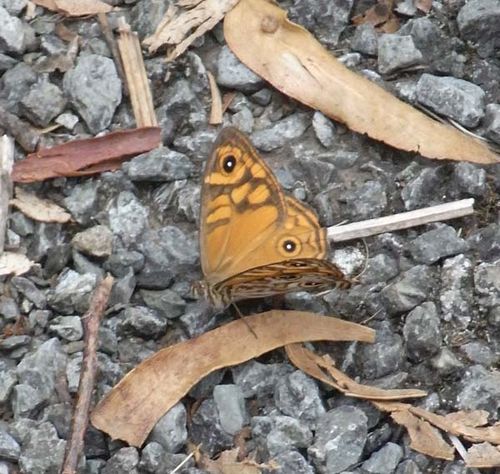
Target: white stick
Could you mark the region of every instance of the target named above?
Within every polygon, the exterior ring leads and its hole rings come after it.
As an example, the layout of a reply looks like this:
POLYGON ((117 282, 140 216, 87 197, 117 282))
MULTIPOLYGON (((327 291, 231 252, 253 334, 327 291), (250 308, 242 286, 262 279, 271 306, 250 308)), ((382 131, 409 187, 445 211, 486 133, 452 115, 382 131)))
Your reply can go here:
POLYGON ((474 213, 473 205, 475 200, 471 198, 425 208, 384 217, 371 219, 339 226, 334 226, 327 228, 327 236, 330 241, 335 242, 339 242, 408 228, 433 222, 446 220, 461 217, 474 213))
POLYGON ((14 147, 13 140, 5 134, 0 139, 0 255, 3 253, 5 240, 5 235, 7 224, 9 202, 11 197, 12 187, 11 175, 14 158, 14 147))

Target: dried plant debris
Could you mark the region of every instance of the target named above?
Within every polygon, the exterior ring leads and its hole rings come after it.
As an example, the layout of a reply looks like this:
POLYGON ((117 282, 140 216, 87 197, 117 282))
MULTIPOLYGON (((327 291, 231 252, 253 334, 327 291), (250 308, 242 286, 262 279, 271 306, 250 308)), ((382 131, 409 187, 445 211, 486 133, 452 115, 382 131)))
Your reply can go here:
POLYGON ((171 4, 167 12, 157 28, 154 34, 144 40, 144 44, 148 47, 149 51, 153 52, 164 46, 170 47, 167 57, 169 60, 173 60, 183 53, 196 39, 212 29, 239 0, 182 0, 176 3, 178 6, 171 4))
POLYGON ((73 0, 30 0, 35 4, 48 9, 49 10, 71 17, 77 17, 91 15, 95 15, 99 13, 107 13, 113 10, 113 7, 103 1, 97 0, 79 0, 76 2, 73 0))
POLYGON ((65 176, 83 176, 118 169, 123 161, 155 148, 160 144, 160 129, 155 127, 145 127, 136 129, 126 130, 110 133, 101 137, 71 141, 48 149, 43 149, 28 155, 26 159, 15 163, 12 175, 14 182, 27 183, 65 176))
POLYGON ((354 25, 369 24, 375 27, 379 31, 386 33, 395 33, 400 27, 399 21, 393 10, 395 5, 394 0, 379 0, 376 4, 369 8, 362 14, 352 18, 352 22, 354 25))
POLYGON ((24 214, 34 220, 42 222, 56 222, 63 223, 67 222, 71 219, 71 215, 58 205, 48 200, 39 198, 34 194, 30 193, 19 187, 17 187, 15 191, 15 198, 10 201, 11 205, 18 209, 24 214))

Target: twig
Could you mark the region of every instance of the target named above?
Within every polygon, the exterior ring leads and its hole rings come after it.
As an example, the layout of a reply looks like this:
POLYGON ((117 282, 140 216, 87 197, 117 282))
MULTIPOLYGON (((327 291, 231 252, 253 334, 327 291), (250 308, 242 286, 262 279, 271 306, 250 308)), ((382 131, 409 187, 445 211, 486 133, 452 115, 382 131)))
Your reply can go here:
POLYGON ((223 117, 222 102, 221 95, 214 77, 210 71, 207 71, 207 76, 208 76, 211 94, 211 108, 209 120, 209 124, 213 125, 217 125, 223 123, 223 117))
POLYGON ((83 446, 84 435, 88 425, 89 415, 89 411, 97 369, 97 358, 98 330, 102 316, 108 301, 113 282, 113 277, 108 275, 100 284, 95 291, 88 310, 82 318, 85 331, 84 340, 84 350, 77 400, 74 409, 70 436, 66 446, 66 450, 62 470, 62 474, 76 474, 77 465, 83 446))
POLYGON ((157 126, 158 122, 155 114, 152 96, 146 72, 140 44, 137 34, 133 32, 123 17, 120 17, 118 22, 120 35, 118 39, 118 46, 128 86, 130 98, 137 127, 153 126, 157 126))
POLYGON ((14 158, 14 146, 13 141, 8 135, 3 135, 0 139, 0 255, 4 252, 5 234, 7 226, 8 209, 12 191, 12 182, 11 175, 14 158))
POLYGON ((338 242, 365 237, 387 232, 404 229, 429 223, 461 217, 474 213, 473 205, 475 200, 471 198, 439 205, 429 207, 407 212, 348 224, 340 226, 332 226, 327 229, 327 238, 333 242, 338 242))
MULTIPOLYGON (((180 470, 194 455, 194 451, 193 451, 176 466, 169 474, 174 474, 180 471, 180 470)), ((200 446, 199 444, 198 448, 200 446)))

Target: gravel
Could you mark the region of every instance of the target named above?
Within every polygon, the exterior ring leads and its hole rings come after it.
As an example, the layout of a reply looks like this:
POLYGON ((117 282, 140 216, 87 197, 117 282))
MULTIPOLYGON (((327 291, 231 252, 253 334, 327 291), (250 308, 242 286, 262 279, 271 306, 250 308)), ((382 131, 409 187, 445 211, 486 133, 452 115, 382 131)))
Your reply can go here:
MULTIPOLYGON (((218 128, 208 125, 211 97, 206 71, 212 71, 223 97, 234 94, 224 114, 224 125, 234 125, 248 134, 287 192, 315 207, 324 226, 369 219, 459 199, 475 198, 475 214, 468 217, 366 238, 367 251, 355 241, 336 245, 330 255, 360 281, 349 290, 333 290, 321 295, 288 294, 283 303, 257 300, 245 306, 245 314, 285 305, 291 309, 307 309, 364 323, 378 332, 374 344, 313 344, 318 351, 334 357, 337 366, 361 382, 389 388, 423 388, 429 393, 420 405, 442 414, 462 409, 486 409, 492 423, 498 422, 500 407, 500 229, 497 204, 500 187, 500 167, 426 159, 394 149, 352 132, 345 125, 290 99, 243 64, 225 44, 222 25, 215 26, 175 61, 166 63, 159 52, 144 55, 163 145, 126 162, 119 170, 86 177, 64 177, 23 187, 64 207, 73 217, 69 224, 40 222, 11 209, 6 242, 37 263, 27 274, 0 278, 0 439, 0 474, 59 473, 70 426, 82 362, 83 341, 82 316, 88 307, 90 296, 107 271, 116 278, 109 306, 99 331, 98 376, 93 403, 98 401, 133 367, 160 348, 195 337, 232 319, 231 312, 216 314, 192 296, 189 285, 201 276, 198 242, 201 175, 218 128)), ((242 446, 251 459, 271 465, 276 474, 353 473, 466 473, 464 462, 437 460, 413 452, 407 434, 368 402, 343 396, 296 369, 281 349, 208 375, 160 419, 141 449, 129 446, 89 427, 78 472, 86 474, 171 473, 201 443, 202 452, 213 458, 225 450, 242 446)), ((368 24, 353 25, 350 19, 366 10, 368 2, 348 0, 289 1, 282 4, 291 18, 313 33, 342 63, 405 100, 455 122, 499 146, 500 142, 500 63, 500 4, 498 0, 434 1, 429 15, 419 10, 413 0, 401 0, 394 5, 400 29, 385 33, 368 24)), ((0 131, 16 138, 16 161, 39 148, 136 126, 130 101, 96 17, 54 23, 54 13, 38 6, 27 20, 27 0, 0 0, 0 131), (79 36, 78 50, 72 58, 62 25, 79 36)), ((112 0, 142 40, 153 33, 170 4, 164 0, 112 0)), ((191 457, 179 472, 186 474, 207 474, 191 457)), ((117 29, 117 12, 108 14, 111 29, 117 29)))

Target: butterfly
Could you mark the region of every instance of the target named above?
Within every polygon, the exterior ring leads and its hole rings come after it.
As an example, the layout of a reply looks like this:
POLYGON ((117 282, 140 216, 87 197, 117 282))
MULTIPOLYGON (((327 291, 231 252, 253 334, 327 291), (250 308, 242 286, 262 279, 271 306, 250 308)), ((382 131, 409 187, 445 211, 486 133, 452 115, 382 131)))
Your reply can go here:
POLYGON ((258 298, 301 290, 322 291, 333 287, 348 288, 351 283, 338 267, 325 259, 328 246, 325 229, 321 227, 313 210, 294 198, 285 194, 274 175, 245 135, 236 128, 226 127, 219 133, 206 164, 202 185, 200 217, 200 254, 204 281, 198 283, 195 289, 198 294, 202 294, 215 308, 222 309, 239 300, 258 298))

